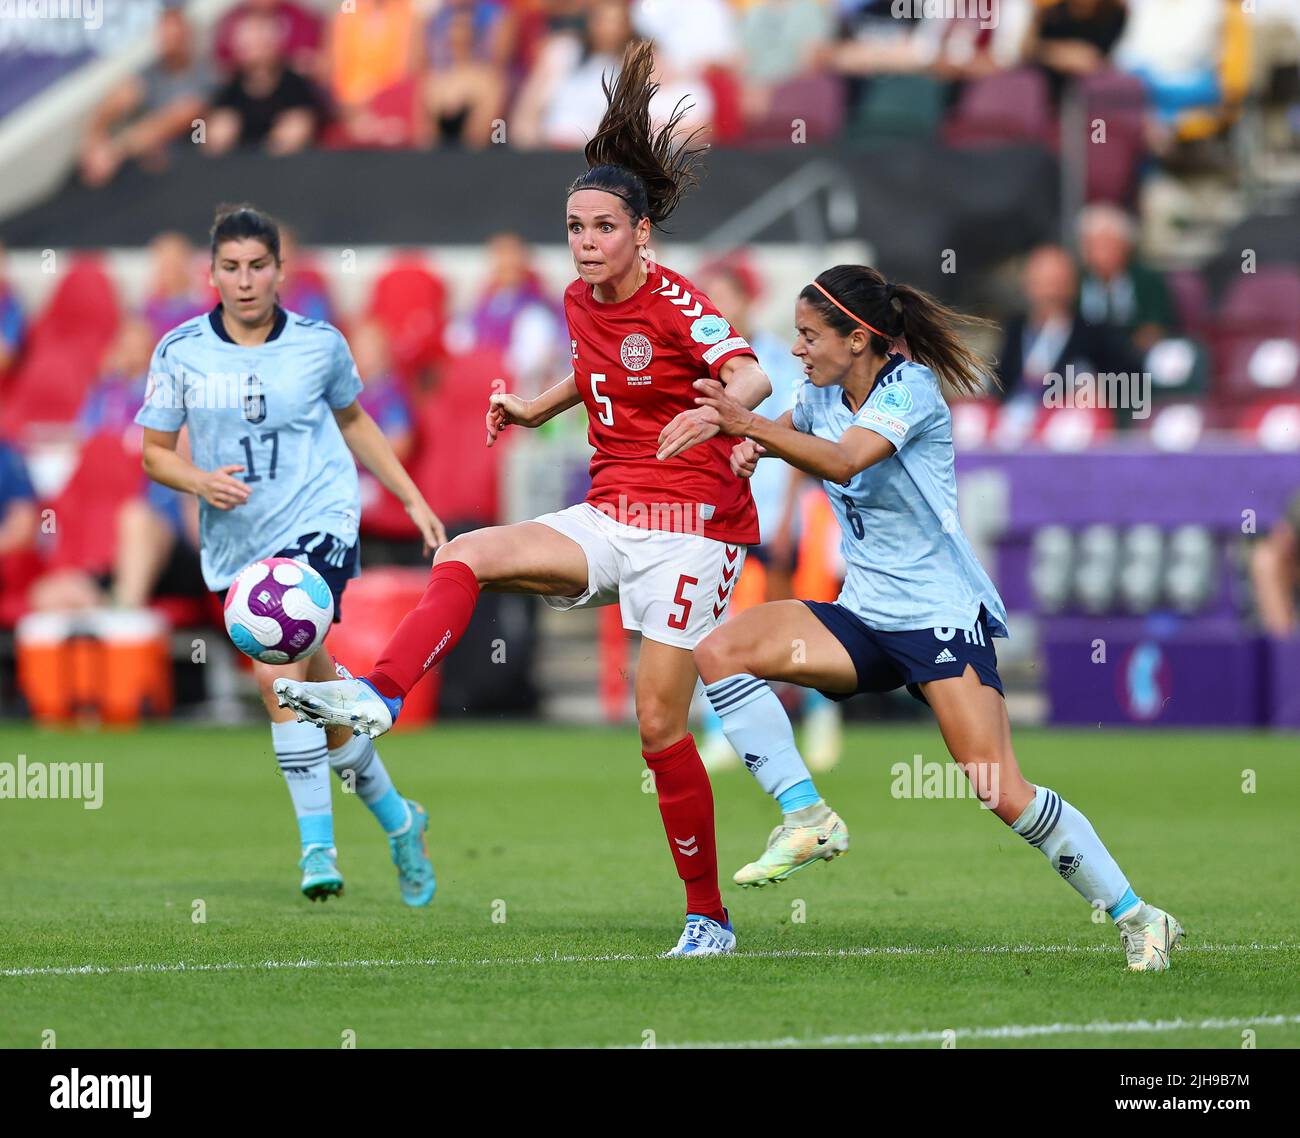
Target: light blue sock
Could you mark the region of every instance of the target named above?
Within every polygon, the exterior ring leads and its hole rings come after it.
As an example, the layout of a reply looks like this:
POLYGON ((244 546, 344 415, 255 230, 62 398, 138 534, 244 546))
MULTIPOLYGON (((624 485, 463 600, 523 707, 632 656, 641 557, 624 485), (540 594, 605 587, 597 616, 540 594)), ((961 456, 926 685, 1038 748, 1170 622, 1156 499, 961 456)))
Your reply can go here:
POLYGON ((1054 869, 1090 904, 1101 902, 1112 919, 1118 921, 1141 903, 1125 876, 1096 833, 1088 819, 1051 789, 1039 785, 1033 800, 1012 825, 1012 829, 1046 856, 1054 869))
POLYGON ((391 834, 405 829, 410 816, 406 801, 397 791, 369 736, 352 736, 344 745, 329 752, 329 763, 341 778, 351 778, 356 793, 368 807, 386 833, 391 834))
POLYGON ((805 779, 777 795, 777 800, 783 812, 788 813, 816 803, 821 799, 811 779, 805 779))
POLYGON ((334 839, 328 765, 324 732, 317 724, 292 722, 271 723, 274 750, 295 810, 303 849, 313 845, 334 846, 334 839))
POLYGON ((713 709, 720 718, 726 737, 763 789, 778 801, 784 811, 812 804, 819 800, 809 772, 797 749, 789 719, 779 700, 766 681, 742 672, 706 685, 706 694, 713 709), (787 796, 799 805, 786 807, 787 796))

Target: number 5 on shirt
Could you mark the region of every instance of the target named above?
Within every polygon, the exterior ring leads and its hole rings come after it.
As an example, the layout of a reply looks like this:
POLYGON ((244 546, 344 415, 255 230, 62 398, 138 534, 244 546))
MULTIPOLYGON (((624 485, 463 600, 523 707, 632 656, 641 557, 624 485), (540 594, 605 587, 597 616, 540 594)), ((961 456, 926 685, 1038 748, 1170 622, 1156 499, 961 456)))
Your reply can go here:
POLYGON ((591 382, 593 398, 599 408, 598 418, 601 423, 608 426, 612 426, 614 422, 614 417, 611 397, 599 392, 598 385, 606 380, 607 376, 602 373, 591 373, 591 382))

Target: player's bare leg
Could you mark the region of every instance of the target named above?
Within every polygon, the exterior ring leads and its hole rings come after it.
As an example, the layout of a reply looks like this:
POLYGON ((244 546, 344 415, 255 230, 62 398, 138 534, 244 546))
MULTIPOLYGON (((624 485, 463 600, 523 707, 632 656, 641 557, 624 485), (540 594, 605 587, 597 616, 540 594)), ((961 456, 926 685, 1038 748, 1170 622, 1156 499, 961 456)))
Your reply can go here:
POLYGON ((972 783, 982 802, 1010 827, 1046 855, 1053 868, 1095 908, 1104 909, 1118 926, 1130 971, 1165 971, 1170 965, 1170 952, 1179 945, 1184 932, 1175 917, 1140 900, 1086 817, 1053 790, 1028 783, 1021 773, 1012 747, 1010 726, 1003 698, 996 689, 983 684, 969 665, 962 676, 928 682, 920 686, 936 715, 950 753, 972 783))
POLYGON ((275 686, 275 696, 296 714, 321 725, 336 725, 374 738, 390 729, 409 690, 456 645, 469 623, 481 589, 572 597, 585 591, 588 577, 586 555, 576 542, 549 526, 534 521, 473 531, 456 538, 439 548, 425 593, 418 604, 399 624, 367 677, 312 683, 284 681, 275 686))
POLYGON ((718 883, 713 798, 709 779, 688 728, 689 707, 698 676, 691 650, 643 638, 636 676, 635 703, 643 757, 654 778, 660 812, 677 872, 685 885, 687 916, 683 934, 668 956, 702 956, 729 952, 735 947, 735 937, 722 902, 718 883))
POLYGON ((801 601, 766 602, 743 613, 713 631, 695 650, 696 662, 708 696, 733 747, 762 786, 783 807, 782 823, 771 832, 764 854, 735 873, 734 880, 743 886, 760 886, 781 881, 810 864, 831 859, 848 850, 849 834, 842 820, 820 797, 795 743, 789 719, 766 680, 781 680, 824 691, 848 694, 857 689, 856 670, 845 648, 801 601))

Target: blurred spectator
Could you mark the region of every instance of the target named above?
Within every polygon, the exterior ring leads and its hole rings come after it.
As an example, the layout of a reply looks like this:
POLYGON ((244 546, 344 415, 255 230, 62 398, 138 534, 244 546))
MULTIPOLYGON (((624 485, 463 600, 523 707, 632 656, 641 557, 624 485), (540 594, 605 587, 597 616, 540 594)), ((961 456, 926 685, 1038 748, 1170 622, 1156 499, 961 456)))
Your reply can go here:
POLYGON ((1123 210, 1109 204, 1095 204, 1082 209, 1078 221, 1080 251, 1083 267, 1079 297, 1079 313, 1091 325, 1108 325, 1123 332, 1137 351, 1143 353, 1171 332, 1176 321, 1171 300, 1163 275, 1147 267, 1135 254, 1136 227, 1133 221, 1123 210))
POLYGON ((752 0, 739 6, 737 25, 740 54, 743 59, 743 77, 747 85, 770 88, 808 71, 808 62, 817 47, 828 41, 834 28, 833 14, 828 0, 752 0))
POLYGON ((895 0, 840 0, 838 36, 836 40, 815 50, 810 62, 816 67, 828 69, 834 73, 861 78, 884 73, 913 73, 926 69, 934 60, 934 40, 920 34, 924 22, 906 4, 899 15, 894 15, 895 0))
POLYGON ((572 149, 581 147, 596 130, 606 105, 601 85, 602 74, 612 81, 619 71, 625 48, 633 37, 625 0, 595 0, 580 32, 568 31, 567 24, 544 40, 535 65, 519 94, 512 118, 512 143, 528 149, 545 146, 572 149))
POLYGON ((1300 493, 1292 497, 1285 514, 1269 533, 1254 543, 1250 557, 1250 571, 1260 623, 1268 635, 1282 637, 1293 635, 1300 626, 1297 617, 1297 602, 1300 598, 1300 493))
POLYGON ((1028 60, 1037 64, 1047 75, 1053 103, 1058 103, 1065 86, 1071 79, 1092 74, 1105 68, 1112 51, 1124 30, 1127 14, 1124 0, 1057 0, 1040 8, 1028 34, 1025 55, 1028 60))
POLYGON ((0 440, 0 559, 25 551, 34 549, 38 530, 38 514, 33 487, 21 455, 11 444, 0 440))
POLYGON ((280 49, 289 66, 301 74, 316 79, 322 75, 322 49, 324 26, 321 17, 310 8, 284 0, 243 0, 228 11, 217 24, 214 36, 214 56, 219 67, 226 73, 233 73, 238 68, 237 31, 239 22, 251 12, 272 18, 280 49))
POLYGON ((1224 34, 1224 0, 1130 0, 1129 19, 1115 53, 1116 64, 1141 79, 1146 87, 1151 107, 1161 131, 1151 141, 1157 149, 1165 148, 1180 120, 1191 114, 1215 110, 1223 102, 1218 69, 1224 34))
POLYGON ((205 109, 213 78, 205 60, 195 55, 192 32, 181 7, 172 7, 160 12, 156 32, 158 59, 143 72, 130 77, 113 89, 97 107, 81 146, 80 163, 82 181, 97 188, 112 180, 124 162, 135 160, 150 168, 159 169, 164 163, 167 144, 190 133, 205 109))
POLYGON ((533 0, 442 0, 428 20, 425 31, 425 57, 430 67, 441 70, 452 62, 450 39, 451 26, 465 16, 469 16, 474 58, 504 71, 509 68, 517 47, 521 17, 537 7, 533 0))
POLYGON ((632 0, 632 25, 637 35, 655 42, 659 66, 666 85, 696 80, 712 66, 732 67, 739 64, 740 45, 734 15, 726 0, 632 0))
POLYGON ((421 23, 414 0, 355 0, 354 5, 339 10, 331 20, 329 39, 330 87, 339 121, 350 142, 359 145, 399 145, 406 141, 407 125, 377 111, 374 101, 418 74, 423 58, 421 23))
POLYGON ((206 153, 215 157, 235 147, 264 147, 270 154, 281 155, 302 150, 313 141, 325 117, 324 99, 310 80, 286 66, 274 20, 258 10, 249 10, 236 24, 234 35, 236 73, 215 96, 207 132, 206 153))
POLYGON ((313 320, 335 322, 333 304, 327 288, 326 279, 299 243, 294 230, 282 223, 280 227, 282 280, 279 290, 279 302, 283 308, 313 320))
POLYGON ((102 374, 87 392, 78 416, 77 426, 84 439, 100 433, 108 433, 120 436, 130 432, 134 443, 139 432, 134 426, 134 419, 144 397, 153 350, 161 335, 153 330, 149 321, 141 316, 129 316, 122 321, 105 357, 102 374))
POLYGON ((431 63, 423 89, 424 139, 436 145, 462 145, 477 149, 491 142, 492 122, 504 113, 507 88, 506 73, 499 59, 502 36, 492 33, 504 26, 499 5, 478 3, 451 4, 430 20, 431 63))
POLYGON ((1076 312, 1077 277, 1074 262, 1064 248, 1048 245, 1032 250, 1023 269, 1023 285, 1028 312, 1007 322, 998 368, 1003 400, 1023 398, 1037 404, 1043 398, 1044 378, 1050 374, 1065 376, 1068 367, 1076 373, 1121 372, 1137 371, 1122 338, 1106 326, 1088 324, 1076 312))
POLYGON ((503 352, 519 392, 532 396, 565 372, 569 346, 563 314, 547 297, 545 287, 531 263, 531 252, 524 240, 512 232, 495 235, 487 245, 489 268, 484 290, 468 316, 468 331, 458 328, 453 335, 471 342, 464 346, 503 352))
POLYGON ((194 247, 184 235, 174 232, 163 232, 149 242, 152 261, 150 294, 144 305, 144 313, 152 329, 155 340, 185 321, 206 311, 209 306, 198 285, 194 247))
POLYGON ((22 349, 26 330, 26 321, 21 305, 8 280, 6 269, 6 249, 0 243, 0 390, 7 373, 16 361, 22 349))
MULTIPOLYGON (((373 320, 364 320, 354 328, 348 339, 363 387, 359 399, 362 406, 378 425, 400 461, 405 462, 413 451, 415 437, 411 407, 405 391, 393 371, 386 333, 381 325, 373 320)), ((373 479, 365 470, 361 477, 373 479)))

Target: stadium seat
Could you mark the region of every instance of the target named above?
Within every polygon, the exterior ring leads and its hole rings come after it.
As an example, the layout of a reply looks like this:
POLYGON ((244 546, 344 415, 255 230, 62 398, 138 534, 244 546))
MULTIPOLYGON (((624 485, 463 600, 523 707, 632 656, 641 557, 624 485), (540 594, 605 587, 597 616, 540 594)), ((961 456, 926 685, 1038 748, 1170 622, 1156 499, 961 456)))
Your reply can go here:
POLYGON ((747 122, 744 133, 746 143, 789 145, 792 141, 793 121, 798 120, 803 123, 807 143, 833 140, 838 134, 844 121, 844 88, 839 78, 827 75, 808 75, 786 81, 775 88, 767 114, 747 122))
POLYGON ((1195 269, 1182 269, 1168 272, 1165 277, 1167 287, 1173 302, 1181 330, 1192 335, 1205 336, 1209 333, 1211 321, 1211 309, 1207 284, 1202 273, 1195 269))
POLYGON ((329 125, 322 134, 321 145, 327 149, 399 149, 412 147, 415 143, 416 86, 419 81, 418 77, 412 76, 403 79, 380 92, 370 99, 364 109, 382 122, 383 139, 359 139, 349 132, 345 123, 337 121, 329 125))
POLYGON ((1252 441, 1266 451, 1279 452, 1300 451, 1300 399, 1259 401, 1240 413, 1237 423, 1238 429, 1252 441))
POLYGON ((1055 130, 1045 78, 1036 69, 1022 68, 969 82, 961 92, 956 108, 943 130, 943 138, 949 145, 966 146, 1012 143, 1037 143, 1050 146, 1055 142, 1055 130))
POLYGON ((1225 404, 1258 397, 1275 397, 1288 393, 1300 393, 1300 271, 1284 266, 1268 266, 1252 274, 1241 274, 1227 290, 1217 316, 1214 344, 1218 399, 1225 404))
POLYGON ((118 435, 106 433, 92 437, 83 448, 75 472, 51 505, 54 520, 55 544, 49 558, 49 569, 80 569, 92 574, 104 573, 112 566, 116 545, 115 517, 120 506, 141 491, 144 478, 138 453, 128 452, 118 435))
POLYGON ((104 353, 117 329, 119 310, 115 287, 97 257, 75 259, 32 328, 23 357, 7 386, 0 432, 15 438, 27 437, 39 424, 66 424, 75 420, 88 387, 94 382, 104 353))
POLYGON ((1086 450, 1113 433, 1115 426, 1115 413, 1109 408, 1060 407, 1040 409, 1035 423, 1034 440, 1049 450, 1071 452, 1086 450))
POLYGON ((1193 450, 1202 439, 1209 420, 1206 407, 1202 404, 1189 402, 1176 402, 1163 405, 1154 409, 1150 418, 1144 421, 1137 421, 1139 430, 1144 431, 1151 444, 1161 451, 1170 452, 1183 452, 1193 450))
POLYGON ((929 76, 921 75, 883 75, 873 77, 853 111, 848 129, 848 137, 855 142, 868 142, 875 138, 903 138, 911 140, 930 139, 936 134, 942 121, 947 97, 947 85, 929 76))
POLYGON ((1086 113, 1083 128, 1089 132, 1089 143, 1084 149, 1087 167, 1085 192, 1087 201, 1106 201, 1129 204, 1135 195, 1139 167, 1147 152, 1145 117, 1146 100, 1145 87, 1139 78, 1114 70, 1107 70, 1085 77, 1080 85, 1086 113), (1105 124, 1105 141, 1094 143, 1091 138, 1094 123, 1099 120, 1105 124))
POLYGON ((996 401, 988 399, 963 399, 951 403, 952 435, 956 451, 976 449, 989 444, 998 418, 999 406, 996 401))
POLYGON ((367 315, 381 324, 388 333, 395 371, 408 382, 416 382, 444 355, 443 334, 445 325, 446 287, 421 254, 409 252, 397 256, 384 270, 374 284, 367 315))
POLYGON ((484 420, 489 395, 495 390, 508 390, 512 383, 503 356, 498 352, 477 350, 447 358, 442 381, 417 414, 417 432, 422 441, 418 456, 411 469, 413 479, 425 495, 432 508, 449 527, 496 522, 499 510, 498 482, 502 448, 509 445, 510 431, 505 432, 490 451, 485 445, 484 420), (506 386, 493 388, 494 382, 503 382, 506 386))
POLYGON ((712 97, 714 109, 711 124, 710 139, 715 144, 731 144, 741 139, 745 133, 741 100, 741 88, 736 75, 728 68, 714 65, 705 69, 702 77, 712 97))

